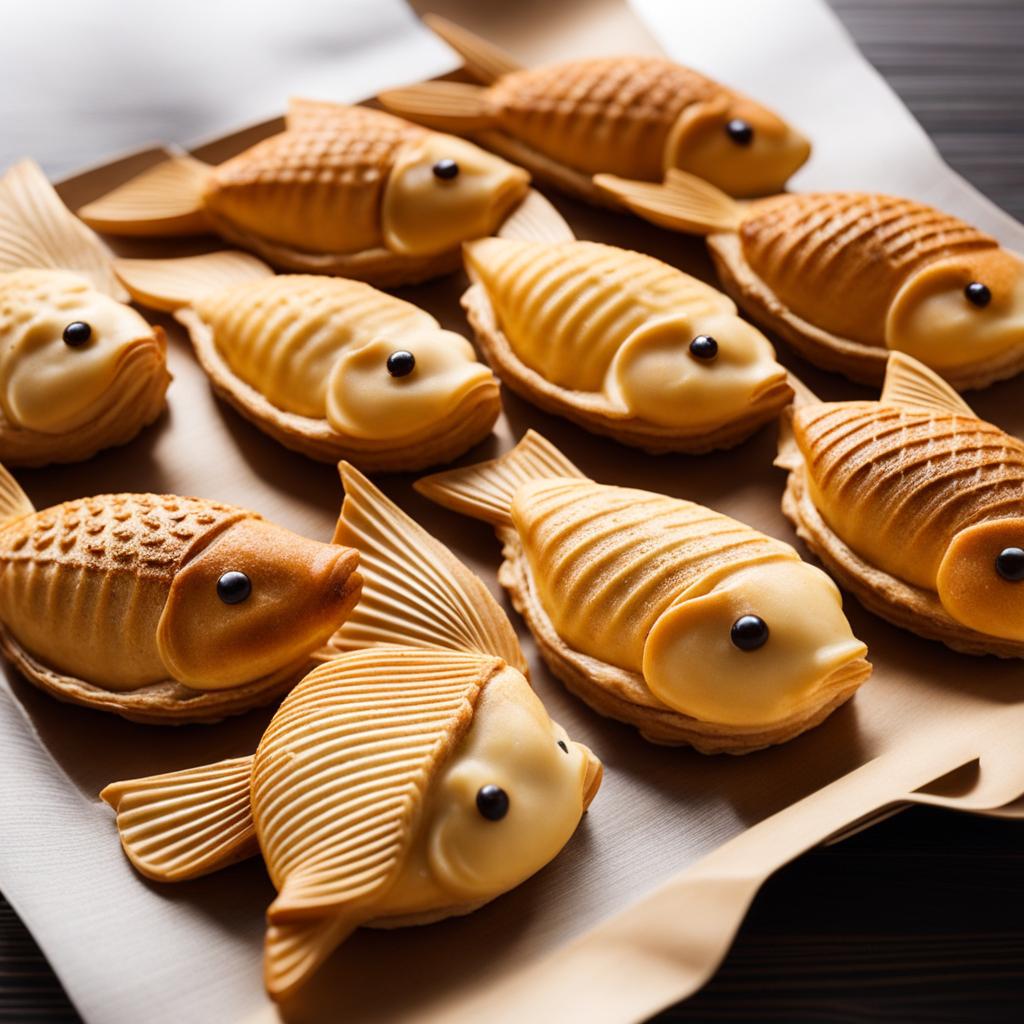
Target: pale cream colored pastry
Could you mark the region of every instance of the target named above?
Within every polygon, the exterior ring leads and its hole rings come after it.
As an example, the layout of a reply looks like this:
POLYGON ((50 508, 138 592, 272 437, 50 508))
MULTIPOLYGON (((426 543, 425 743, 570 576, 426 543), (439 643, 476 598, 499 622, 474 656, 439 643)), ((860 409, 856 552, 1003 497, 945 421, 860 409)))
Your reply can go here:
POLYGON ((309 666, 313 654, 347 617, 359 595, 358 555, 348 547, 307 540, 248 511, 202 499, 152 494, 108 494, 71 501, 37 512, 11 476, 0 466, 0 649, 31 681, 60 699, 109 711, 137 721, 164 724, 215 720, 271 700, 289 687, 309 666))
POLYGON ((489 434, 501 409, 498 383, 464 337, 443 329, 428 312, 362 282, 314 275, 275 275, 264 263, 245 253, 224 251, 180 259, 116 261, 117 272, 138 302, 173 312, 189 332, 197 354, 218 393, 261 429, 290 448, 329 462, 346 457, 369 471, 415 470, 455 458, 489 434))
POLYGON ((166 342, 160 327, 152 327, 124 301, 127 297, 112 273, 110 257, 97 237, 68 212, 38 167, 25 160, 0 177, 0 460, 16 466, 81 460, 106 447, 125 443, 161 414, 170 377, 166 367, 166 342))
POLYGON ((172 157, 79 210, 80 217, 100 232, 131 235, 172 235, 210 230, 282 269, 311 273, 334 274, 383 286, 423 280, 457 268, 461 242, 492 233, 528 191, 529 177, 525 171, 461 139, 432 132, 377 110, 304 100, 291 101, 285 131, 262 141, 214 168, 190 157, 172 157))
POLYGON ((1024 443, 977 417, 948 384, 909 355, 892 354, 880 401, 824 403, 803 389, 781 440, 777 463, 791 471, 782 508, 826 567, 871 610, 896 624, 965 653, 1024 657, 1024 443))
POLYGON ((287 998, 357 926, 390 927, 423 923, 470 911, 516 886, 553 859, 569 840, 601 781, 601 762, 552 722, 525 677, 525 663, 507 619, 479 580, 349 466, 342 467, 346 496, 337 539, 358 548, 367 575, 363 602, 335 640, 342 653, 315 670, 290 693, 269 725, 254 756, 155 777, 111 784, 100 795, 115 808, 123 847, 137 870, 161 883, 194 878, 261 851, 278 894, 268 911, 264 980, 274 999, 287 998))
POLYGON ((780 335, 812 363, 865 383, 880 384, 890 352, 902 352, 924 362, 959 390, 982 387, 1024 370, 1024 260, 972 226, 923 204, 890 196, 850 192, 787 194, 742 204, 692 176, 673 172, 662 186, 599 175, 597 183, 640 215, 662 226, 704 235, 725 289, 753 319, 780 335))
POLYGON ((378 99, 387 109, 432 127, 464 134, 530 170, 534 177, 593 203, 618 205, 592 183, 591 176, 603 172, 658 182, 673 167, 698 175, 737 197, 777 193, 810 155, 810 143, 798 132, 761 104, 688 68, 656 56, 615 56, 571 61, 524 70, 508 55, 443 18, 427 15, 424 22, 463 56, 467 72, 483 86, 438 80, 383 92, 378 99))
POLYGON ((699 280, 644 254, 575 238, 552 206, 535 195, 503 226, 500 236, 467 243, 464 260, 473 285, 462 300, 485 355, 509 387, 546 410, 560 414, 593 431, 653 452, 674 451, 699 452, 732 446, 775 417, 792 396, 784 370, 775 360, 772 345, 756 329, 738 317, 732 300, 699 280))
POLYGON ((513 451, 495 461, 423 478, 416 489, 446 506, 493 523, 506 555, 499 577, 530 627, 550 668, 576 693, 602 713, 637 726, 645 737, 660 743, 689 743, 703 752, 743 753, 789 739, 818 723, 853 694, 870 674, 865 645, 854 638, 842 611, 839 591, 823 572, 801 561, 792 547, 701 505, 645 491, 598 484, 586 478, 543 438, 531 431, 513 451))

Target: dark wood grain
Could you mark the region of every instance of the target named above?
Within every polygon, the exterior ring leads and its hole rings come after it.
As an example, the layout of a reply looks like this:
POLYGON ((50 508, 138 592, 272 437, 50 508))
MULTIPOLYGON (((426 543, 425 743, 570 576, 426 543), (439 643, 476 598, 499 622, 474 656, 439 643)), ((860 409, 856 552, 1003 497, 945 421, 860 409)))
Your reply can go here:
MULTIPOLYGON (((719 973, 703 992, 658 1018, 664 1021, 964 1022, 1019 1021, 1024 1003, 1024 829, 1017 825, 915 809, 834 847, 814 851, 779 873, 762 891, 719 973)), ((1024 43, 1024 2, 1009 0, 832 0, 832 4, 869 58, 915 113, 949 162, 1004 209, 1024 219, 1024 77, 1020 56, 1024 43)), ((0 897, 0 1022, 71 1022, 79 1020, 52 972, 13 910, 0 897)))

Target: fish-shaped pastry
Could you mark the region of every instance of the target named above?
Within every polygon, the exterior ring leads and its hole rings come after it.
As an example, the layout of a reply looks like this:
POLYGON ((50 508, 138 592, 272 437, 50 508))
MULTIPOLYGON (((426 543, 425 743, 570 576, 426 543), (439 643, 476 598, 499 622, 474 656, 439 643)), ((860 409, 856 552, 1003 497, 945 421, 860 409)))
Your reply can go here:
POLYGON ((1024 442, 977 417, 949 385, 914 358, 896 352, 890 356, 884 387, 879 401, 821 402, 803 388, 781 439, 777 464, 790 470, 783 509, 805 541, 835 577, 869 609, 897 625, 966 653, 1024 657, 1024 442))
POLYGON ((160 327, 152 327, 126 303, 128 297, 112 272, 110 256, 98 238, 69 212, 36 164, 23 160, 0 178, 0 461, 13 465, 37 465, 86 459, 105 447, 127 443, 162 413, 170 377, 166 364, 166 342, 160 327))
POLYGON ((473 284, 461 299, 485 356, 509 387, 546 410, 564 416, 589 430, 653 452, 682 451, 693 453, 734 446, 776 416, 792 397, 785 370, 775 361, 772 345, 761 333, 737 315, 733 300, 701 281, 648 255, 600 243, 576 240, 561 216, 536 192, 506 222, 497 236, 465 244, 465 265, 473 284))
POLYGON ((118 260, 115 268, 137 302, 173 312, 188 331, 198 358, 217 392, 253 423, 284 445, 315 458, 335 462, 344 457, 368 471, 412 470, 452 460, 489 434, 501 409, 498 383, 463 336, 442 328, 430 313, 363 282, 322 275, 275 274, 254 256, 234 250, 163 260, 118 260))
POLYGON ((690 745, 705 753, 744 753, 788 740, 814 726, 852 696, 870 674, 865 645, 852 636, 836 586, 821 570, 801 561, 793 547, 699 504, 642 490, 600 484, 588 479, 546 440, 531 430, 513 450, 496 460, 423 478, 415 485, 427 498, 493 524, 505 551, 499 578, 536 639, 546 663, 568 688, 600 713, 636 726, 649 741, 690 745))
POLYGON ((688 68, 658 56, 622 56, 574 60, 525 70, 506 54, 458 26, 434 16, 425 17, 425 23, 463 57, 466 71, 482 85, 437 81, 386 91, 378 99, 389 110, 435 128, 467 135, 525 168, 537 179, 593 203, 619 205, 592 183, 592 176, 604 172, 657 183, 669 169, 680 169, 702 177, 733 195, 745 197, 778 193, 811 153, 805 137, 763 105, 688 68))
POLYGON ((464 140, 434 132, 374 109, 293 99, 282 131, 214 167, 188 156, 172 157, 77 211, 85 222, 101 232, 125 235, 169 235, 213 232, 285 270, 339 275, 384 286, 419 281, 457 269, 461 242, 491 234, 528 191, 528 173, 464 140))
POLYGON ((109 494, 81 498, 37 512, 14 479, 0 466, 0 651, 33 683, 60 699, 116 713, 139 722, 163 724, 216 720, 272 700, 302 676, 316 652, 347 617, 359 596, 358 554, 349 547, 306 539, 251 512, 205 499, 155 494, 109 494))
POLYGON ((197 877, 261 852, 279 895, 269 907, 264 960, 266 987, 276 1000, 290 995, 355 928, 411 925, 467 913, 516 886, 554 858, 569 840, 602 781, 598 758, 553 723, 526 679, 526 665, 508 620, 480 581, 352 468, 342 465, 346 496, 337 539, 358 548, 366 578, 363 601, 334 641, 340 654, 312 672, 288 695, 266 730, 254 756, 110 785, 100 795, 115 809, 122 845, 137 870, 162 883, 197 877))
POLYGON ((889 352, 904 352, 929 366, 959 390, 981 387, 1024 370, 1024 260, 989 236, 958 219, 919 202, 883 195, 852 192, 786 194, 742 204, 694 177, 676 171, 662 186, 599 175, 597 182, 640 215, 662 226, 704 235, 724 287, 751 318, 780 335, 810 362, 866 384, 881 384, 889 352))

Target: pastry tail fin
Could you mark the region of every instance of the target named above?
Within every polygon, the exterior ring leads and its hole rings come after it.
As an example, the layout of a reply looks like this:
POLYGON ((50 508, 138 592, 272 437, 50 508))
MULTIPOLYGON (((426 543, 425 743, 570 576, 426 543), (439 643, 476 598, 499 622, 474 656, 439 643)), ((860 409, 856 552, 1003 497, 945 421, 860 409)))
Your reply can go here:
POLYGON ((0 179, 0 272, 25 268, 70 270, 83 274, 100 290, 121 301, 128 299, 112 271, 110 254, 100 239, 68 210, 38 165, 30 160, 23 160, 9 169, 0 179))
POLYGON ((114 809, 122 844, 131 863, 145 876, 161 882, 180 881, 213 872, 256 853, 258 848, 251 811, 250 786, 253 758, 248 756, 177 772, 109 784, 99 796, 114 809))
POLYGON ((532 479, 584 476, 556 447, 531 429, 514 449, 494 460, 467 467, 442 472, 425 477, 415 483, 416 490, 439 504, 498 526, 510 525, 510 509, 515 493, 522 484, 532 479))
POLYGON ((388 111, 439 130, 463 133, 483 130, 495 126, 497 113, 487 96, 486 88, 476 85, 445 81, 434 81, 386 91, 376 97, 388 111))
POLYGON ((503 223, 497 233, 498 237, 517 240, 556 243, 575 240, 575 236, 571 228, 551 202, 540 193, 531 188, 526 196, 503 223))
POLYGON ((200 234, 211 231, 204 213, 204 192, 210 168, 207 164, 188 156, 174 156, 136 176, 104 196, 80 208, 77 214, 91 227, 106 234, 129 236, 176 236, 200 234))
POLYGON ((594 177, 594 184, 643 218, 663 227, 694 234, 703 235, 737 230, 742 218, 740 205, 728 195, 704 180, 677 169, 669 169, 662 184, 620 178, 609 174, 599 174, 594 177))
POLYGON ((797 469, 803 462, 803 456, 798 445, 792 423, 793 412, 806 406, 821 404, 821 400, 798 378, 790 371, 787 375, 788 382, 794 393, 793 403, 782 410, 779 422, 777 454, 773 465, 789 470, 797 469))
POLYGON ((489 85, 505 75, 521 69, 521 65, 499 48, 447 19, 434 14, 425 14, 422 20, 427 27, 459 54, 462 59, 466 72, 482 84, 489 85))
POLYGON ((267 929, 264 950, 264 981, 268 994, 275 1000, 283 1000, 299 988, 333 951, 355 929, 355 922, 345 917, 334 916, 269 924, 267 929))
POLYGON ((335 653, 388 644, 472 652, 499 657, 525 673, 526 666, 516 638, 507 618, 482 582, 445 548, 348 463, 342 462, 339 467, 346 495, 333 542, 357 549, 363 581, 362 597, 353 614, 329 642, 335 653))
POLYGON ((0 527, 25 515, 32 514, 35 510, 34 506, 21 487, 5 467, 0 464, 0 527))
POLYGON ((195 256, 164 259, 119 259, 114 261, 115 272, 136 302, 154 309, 170 311, 189 305, 202 296, 229 288, 233 285, 260 278, 273 276, 272 269, 250 254, 232 250, 224 250, 195 256))

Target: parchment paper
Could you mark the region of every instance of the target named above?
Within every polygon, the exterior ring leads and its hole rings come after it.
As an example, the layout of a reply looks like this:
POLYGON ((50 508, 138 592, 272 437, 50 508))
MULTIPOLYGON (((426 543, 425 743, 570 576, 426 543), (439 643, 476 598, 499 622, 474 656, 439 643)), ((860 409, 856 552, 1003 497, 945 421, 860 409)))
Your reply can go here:
MULTIPOLYGON (((537 688, 554 716, 605 760, 605 785, 577 834, 559 858, 525 885, 469 917, 423 928, 356 934, 282 1015, 287 1021, 496 1020, 622 1021, 642 1018, 700 984, 710 948, 724 950, 736 915, 772 866, 872 809, 874 793, 909 791, 982 753, 998 760, 1007 748, 1005 730, 995 738, 994 723, 1018 724, 1020 664, 963 657, 886 625, 847 600, 854 631, 870 645, 876 675, 855 700, 815 731, 783 747, 736 760, 652 747, 625 726, 601 719, 563 691, 541 666, 529 636, 521 631, 537 688)), ((215 727, 145 728, 52 701, 5 668, 7 685, 0 689, 0 887, 36 936, 82 1015, 91 1023, 275 1021, 279 1014, 264 998, 259 974, 264 911, 274 893, 258 860, 188 884, 160 887, 141 880, 121 856, 110 812, 94 796, 107 781, 251 752, 270 713, 258 711, 215 727)), ((817 152, 798 185, 881 187, 919 195, 992 229, 1008 244, 1024 249, 1024 230, 1003 217, 942 165, 905 110, 868 67, 829 13, 816 0, 717 0, 714 4, 646 2, 638 6, 670 52, 775 104, 813 136, 817 152)), ((215 400, 180 331, 163 319, 172 337, 170 413, 132 444, 78 466, 17 473, 37 506, 105 490, 158 490, 207 496, 246 505, 310 537, 329 537, 341 496, 335 471, 285 451, 215 400)), ((699 500, 791 542, 794 535, 778 509, 784 475, 771 467, 775 432, 769 427, 736 451, 700 458, 648 457, 591 436, 508 395, 499 431, 471 457, 490 457, 531 426, 548 436, 594 478, 699 500)), ((608 0, 557 4, 489 5, 431 4, 512 48, 522 59, 654 48, 651 39, 625 9, 608 0)), ((619 215, 557 199, 578 234, 641 249, 711 279, 702 244, 619 215)), ((497 545, 489 528, 430 506, 411 491, 409 477, 380 478, 387 491, 496 588, 497 545)), ((69 180, 61 191, 73 207, 102 193, 157 157, 146 153, 69 180)), ((466 329, 457 299, 466 282, 458 276, 401 293, 426 306, 453 329, 466 329)), ((1024 428, 1018 380, 970 397, 980 413, 1014 432, 1024 428)), ((780 355, 821 395, 842 397, 871 395, 795 361, 780 345, 780 355)), ((273 121, 202 149, 208 159, 221 159, 275 129, 273 121)), ((139 242, 122 251, 153 256, 168 247, 139 242)), ((959 788, 975 792, 977 771, 959 788)), ((394 79, 417 77, 406 67, 394 79)))

